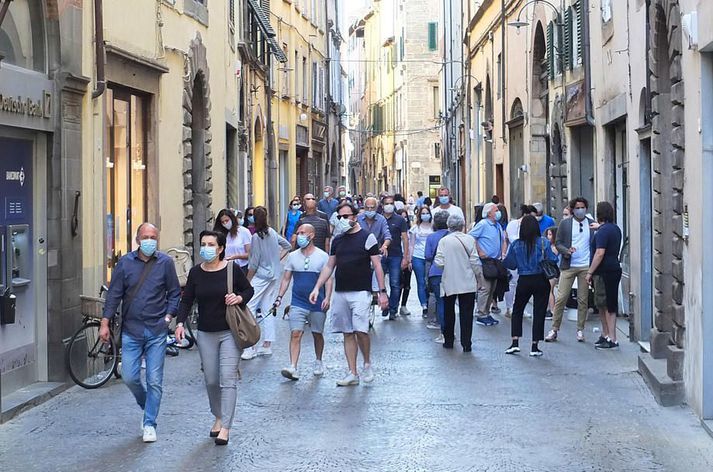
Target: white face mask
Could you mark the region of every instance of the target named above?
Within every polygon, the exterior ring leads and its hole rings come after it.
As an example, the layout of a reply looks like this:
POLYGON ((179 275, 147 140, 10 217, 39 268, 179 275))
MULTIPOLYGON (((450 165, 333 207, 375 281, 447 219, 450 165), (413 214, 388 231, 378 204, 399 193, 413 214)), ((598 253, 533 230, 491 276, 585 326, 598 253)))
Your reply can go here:
POLYGON ((396 201, 394 204, 395 207, 397 211, 401 211, 404 207, 404 203, 400 201, 396 201))
POLYGON ((230 220, 225 223, 222 224, 222 225, 226 230, 230 231, 232 228, 232 220, 231 222, 230 220))
POLYGON ((394 212, 395 206, 392 204, 385 204, 383 207, 383 209, 384 213, 388 214, 392 214, 394 212))
POLYGON ((342 218, 337 221, 337 225, 341 231, 346 232, 350 231, 352 228, 352 222, 347 218, 342 218))

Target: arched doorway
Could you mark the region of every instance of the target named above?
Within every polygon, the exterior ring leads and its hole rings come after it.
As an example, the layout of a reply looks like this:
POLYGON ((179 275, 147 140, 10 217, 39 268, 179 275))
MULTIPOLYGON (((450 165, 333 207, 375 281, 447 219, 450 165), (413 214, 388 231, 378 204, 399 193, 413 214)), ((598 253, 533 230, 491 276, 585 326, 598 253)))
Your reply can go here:
POLYGON ((184 138, 183 149, 184 219, 184 245, 193 253, 194 261, 198 261, 199 239, 200 232, 206 229, 213 217, 211 209, 212 201, 212 159, 210 152, 211 132, 210 134, 211 123, 208 106, 210 102, 209 83, 209 73, 205 46, 199 33, 191 42, 184 66, 186 73, 184 81, 184 111, 183 132, 184 138))
POLYGON ((521 205, 525 203, 525 179, 526 169, 524 166, 524 112, 520 99, 516 98, 511 108, 510 119, 507 124, 509 128, 509 160, 510 194, 509 200, 511 214, 516 214, 521 205))

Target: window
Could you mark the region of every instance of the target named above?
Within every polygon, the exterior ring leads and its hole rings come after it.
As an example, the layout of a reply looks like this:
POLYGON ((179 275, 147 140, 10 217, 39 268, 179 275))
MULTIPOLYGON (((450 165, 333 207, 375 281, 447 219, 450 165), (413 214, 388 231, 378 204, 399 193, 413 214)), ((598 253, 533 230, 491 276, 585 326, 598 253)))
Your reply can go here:
POLYGON ((138 248, 133 238, 139 225, 147 219, 146 178, 148 121, 147 116, 148 106, 147 99, 122 89, 110 89, 105 93, 106 109, 106 135, 108 140, 106 144, 106 209, 107 279, 120 256, 138 248))
POLYGON ((438 22, 428 22, 428 47, 429 51, 436 51, 438 47, 438 37, 437 39, 438 31, 438 22))
POLYGON ((229 0, 228 5, 228 22, 230 33, 233 34, 235 33, 235 0, 229 0))
POLYGON ((434 119, 438 119, 440 115, 440 97, 439 86, 432 86, 432 105, 433 115, 434 119))
POLYGON ((499 53, 497 57, 497 98, 501 98, 502 84, 502 68, 501 53, 499 53))
MULTIPOLYGON (((282 97, 287 99, 290 95, 290 86, 289 63, 285 63, 281 65, 282 77, 282 97)), ((289 57, 288 54, 288 45, 285 43, 283 43, 283 52, 285 53, 285 57, 289 57)))
POLYGON ((0 29, 0 55, 4 56, 3 62, 15 65, 23 68, 42 72, 46 72, 44 24, 44 19, 41 2, 26 0, 16 0, 9 3, 9 9, 0 29))
POLYGON ((573 5, 574 9, 573 27, 575 31, 572 38, 572 49, 574 58, 573 63, 575 67, 582 64, 583 52, 583 16, 581 0, 577 0, 573 5))
POLYGON ((308 75, 307 58, 303 56, 302 61, 302 97, 306 105, 308 102, 308 75))
POLYGON ((318 73, 319 75, 318 69, 317 62, 313 62, 312 65, 312 105, 316 108, 320 108, 319 93, 319 86, 318 73))
POLYGON ((434 144, 434 160, 441 160, 441 144, 437 142, 435 143, 434 144))

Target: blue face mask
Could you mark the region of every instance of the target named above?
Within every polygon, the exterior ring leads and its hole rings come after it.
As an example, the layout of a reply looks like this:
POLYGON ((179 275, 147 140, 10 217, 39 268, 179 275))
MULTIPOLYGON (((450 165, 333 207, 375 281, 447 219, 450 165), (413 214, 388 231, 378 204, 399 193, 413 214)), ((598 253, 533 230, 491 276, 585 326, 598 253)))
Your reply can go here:
POLYGON ((157 241, 153 239, 145 239, 140 241, 140 249, 143 254, 147 257, 153 256, 156 251, 157 247, 157 241))
POLYGON ((450 200, 450 197, 448 196, 439 196, 439 203, 442 205, 448 204, 450 200))
POLYGON ((310 240, 308 236, 304 235, 297 235, 297 244, 300 248, 304 248, 308 246, 310 242, 310 240))
POLYGON ((496 221, 500 221, 502 217, 502 214, 500 210, 496 211, 495 216, 496 221))
POLYGON ((249 224, 254 224, 255 220, 254 221, 254 217, 255 216, 251 215, 247 217, 247 220, 249 224))
POLYGON ((365 211, 365 214, 367 218, 373 219, 376 215, 376 211, 370 210, 369 211, 365 211))
POLYGON ((426 214, 422 214, 421 217, 422 222, 430 222, 431 218, 431 215, 427 213, 426 214))
POLYGON ((200 254, 201 258, 205 260, 207 262, 212 262, 217 256, 217 252, 215 247, 203 246, 200 249, 200 254))

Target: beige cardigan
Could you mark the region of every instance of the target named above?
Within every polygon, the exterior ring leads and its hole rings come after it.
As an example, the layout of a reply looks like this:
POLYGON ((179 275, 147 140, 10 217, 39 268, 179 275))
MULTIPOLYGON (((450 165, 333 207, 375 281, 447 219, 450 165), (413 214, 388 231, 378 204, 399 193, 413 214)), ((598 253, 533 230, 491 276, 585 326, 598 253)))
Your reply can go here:
POLYGON ((435 265, 444 269, 441 281, 441 296, 475 292, 477 288, 475 272, 477 266, 481 264, 475 245, 474 238, 462 232, 451 232, 440 240, 434 260, 435 265))

